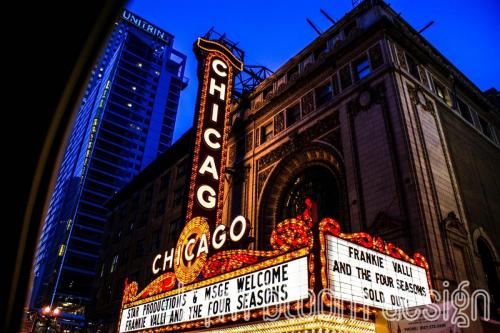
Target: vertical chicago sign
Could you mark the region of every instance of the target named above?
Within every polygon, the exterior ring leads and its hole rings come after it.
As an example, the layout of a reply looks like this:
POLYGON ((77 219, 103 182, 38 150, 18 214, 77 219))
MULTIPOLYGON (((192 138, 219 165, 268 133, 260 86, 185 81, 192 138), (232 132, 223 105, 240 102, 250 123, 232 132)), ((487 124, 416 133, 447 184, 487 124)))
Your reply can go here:
POLYGON ((202 80, 199 93, 199 108, 196 121, 196 133, 187 210, 186 223, 194 217, 204 217, 210 226, 221 224, 224 184, 224 179, 228 130, 228 120, 233 83, 234 71, 242 71, 243 63, 234 56, 232 52, 222 45, 216 42, 199 38, 196 43, 198 60, 204 65, 198 70, 203 71, 200 76, 202 80))

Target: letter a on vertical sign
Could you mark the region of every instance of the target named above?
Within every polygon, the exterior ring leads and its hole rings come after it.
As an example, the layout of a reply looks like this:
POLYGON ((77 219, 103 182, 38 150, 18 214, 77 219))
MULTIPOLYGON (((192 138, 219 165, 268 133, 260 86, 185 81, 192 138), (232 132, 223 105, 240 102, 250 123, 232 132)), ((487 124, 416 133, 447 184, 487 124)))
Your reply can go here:
POLYGON ((203 217, 212 227, 221 223, 223 200, 225 165, 226 161, 229 114, 231 103, 231 96, 235 72, 243 70, 243 63, 227 48, 219 42, 198 38, 195 48, 199 63, 198 71, 200 86, 198 96, 198 108, 195 120, 196 135, 193 156, 186 220, 188 222, 196 217, 203 217))

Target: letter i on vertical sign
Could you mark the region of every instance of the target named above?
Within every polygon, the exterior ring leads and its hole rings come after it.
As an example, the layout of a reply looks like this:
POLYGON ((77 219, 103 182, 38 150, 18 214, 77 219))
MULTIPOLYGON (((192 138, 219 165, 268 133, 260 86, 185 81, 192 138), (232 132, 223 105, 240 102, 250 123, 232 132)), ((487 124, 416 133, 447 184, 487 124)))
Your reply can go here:
POLYGON ((186 223, 195 217, 204 217, 212 228, 221 223, 223 200, 225 165, 226 161, 228 129, 228 122, 234 78, 235 72, 243 70, 243 63, 227 48, 219 42, 198 38, 195 46, 195 50, 199 63, 198 74, 199 78, 198 107, 195 117, 195 140, 186 217, 186 223))

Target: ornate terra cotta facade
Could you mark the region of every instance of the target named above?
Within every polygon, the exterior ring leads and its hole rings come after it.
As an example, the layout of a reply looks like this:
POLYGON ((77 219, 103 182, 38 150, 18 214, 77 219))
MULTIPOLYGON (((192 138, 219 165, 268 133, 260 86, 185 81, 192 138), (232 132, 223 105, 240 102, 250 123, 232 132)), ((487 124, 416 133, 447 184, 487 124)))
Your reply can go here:
MULTIPOLYGON (((366 232, 392 243, 407 253, 422 253, 428 260, 432 287, 442 291, 445 280, 453 287, 465 280, 470 281, 470 289, 486 288, 493 295, 493 308, 499 304, 500 240, 495 236, 500 230, 500 112, 468 79, 381 0, 362 3, 285 64, 255 89, 246 100, 233 104, 228 148, 222 221, 230 221, 241 214, 252 223, 247 248, 254 250, 271 250, 268 240, 279 223, 305 211, 304 198, 311 198, 313 219, 319 221, 327 217, 335 218, 344 233, 366 232)), ((371 332, 374 327, 358 322, 346 323, 344 318, 320 315, 297 322, 278 321, 271 324, 226 325, 211 329, 217 332, 285 332, 348 331, 345 327, 371 332)), ((121 208, 131 202, 134 191, 140 193, 161 178, 159 170, 173 168, 171 159, 161 158, 124 190, 112 204, 115 212, 111 219, 109 238, 124 228, 120 214, 121 208)), ((114 301, 117 321, 123 281, 135 264, 118 260, 116 273, 104 274, 99 287, 100 293, 110 293, 115 289, 114 301)), ((109 267, 115 254, 133 247, 137 239, 132 238, 109 243, 103 256, 104 268, 109 267)), ((166 213, 162 234, 161 248, 174 246, 181 229, 178 225, 169 229, 172 218, 166 213)), ((146 251, 139 258, 141 269, 146 271, 155 253, 146 251)), ((153 278, 149 272, 131 279, 139 282, 141 291, 153 278)), ((183 140, 185 154, 171 155, 184 161, 191 151, 183 140)), ((170 201, 177 189, 169 188, 166 198, 170 201)), ((152 237, 147 225, 144 231, 146 242, 152 237)))

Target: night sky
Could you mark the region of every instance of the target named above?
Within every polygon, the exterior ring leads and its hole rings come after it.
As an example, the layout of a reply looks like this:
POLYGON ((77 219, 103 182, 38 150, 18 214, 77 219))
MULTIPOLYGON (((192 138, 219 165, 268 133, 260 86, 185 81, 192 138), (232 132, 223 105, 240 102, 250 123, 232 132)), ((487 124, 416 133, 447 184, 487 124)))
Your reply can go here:
MULTIPOLYGON (((305 1, 293 0, 282 1, 272 0, 236 1, 142 0, 131 0, 127 8, 175 36, 174 47, 188 56, 186 75, 190 79, 189 86, 182 93, 174 136, 176 141, 192 124, 197 88, 196 70, 197 63, 192 50, 193 41, 213 27, 219 32, 225 33, 245 51, 245 63, 263 65, 274 71, 316 38, 318 34, 305 22, 308 17, 324 32, 331 24, 319 11, 321 7, 337 21, 352 8, 352 0, 309 0, 305 1)), ((500 90, 500 0, 494 0, 419 0, 395 0, 389 2, 394 10, 418 30, 432 20, 436 22, 423 33, 424 37, 482 90, 494 87, 500 90)))

